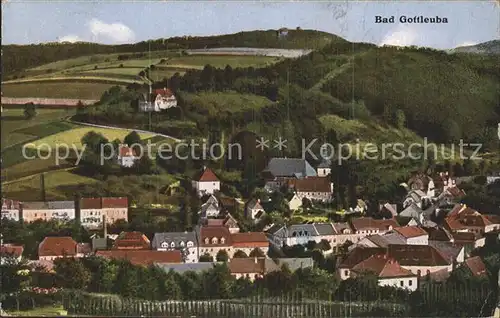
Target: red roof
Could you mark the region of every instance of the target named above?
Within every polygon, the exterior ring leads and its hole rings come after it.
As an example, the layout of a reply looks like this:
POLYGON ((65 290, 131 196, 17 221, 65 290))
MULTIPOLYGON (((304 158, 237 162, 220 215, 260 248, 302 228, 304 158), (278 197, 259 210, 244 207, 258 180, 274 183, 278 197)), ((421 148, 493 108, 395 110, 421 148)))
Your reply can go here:
POLYGON ((102 200, 102 208, 128 208, 128 198, 126 197, 103 197, 102 200))
POLYGON ((75 256, 77 252, 77 242, 70 237, 46 237, 39 245, 38 252, 38 256, 75 256))
POLYGON ((0 245, 0 257, 10 256, 19 257, 21 256, 24 250, 24 246, 20 245, 6 244, 2 244, 4 245, 0 245))
POLYGON ((102 251, 97 251, 96 254, 98 256, 114 259, 122 259, 130 261, 133 265, 142 265, 146 266, 155 263, 182 263, 182 254, 180 250, 163 251, 141 250, 106 250, 102 251))
POLYGON ((134 150, 133 148, 126 146, 120 146, 119 149, 119 153, 120 157, 133 157, 137 156, 137 154, 134 150))
POLYGON ((8 199, 2 199, 2 210, 12 210, 19 209, 20 203, 19 201, 8 199))
POLYGON ((289 181, 289 186, 295 188, 297 192, 314 192, 331 193, 332 191, 330 179, 329 177, 308 177, 301 179, 293 179, 289 181))
POLYGON ((165 97, 169 97, 173 96, 173 92, 168 88, 165 88, 161 89, 157 89, 153 92, 157 95, 160 95, 165 97))
POLYGON ((471 271, 472 275, 477 276, 483 276, 487 274, 487 270, 485 265, 481 258, 478 256, 474 256, 476 257, 472 257, 465 260, 465 266, 471 271))
POLYGON ((209 168, 205 168, 194 180, 200 182, 214 182, 219 181, 219 180, 213 171, 209 168))
POLYGON ((122 232, 114 242, 112 249, 122 250, 147 250, 151 249, 151 245, 149 240, 144 234, 140 232, 135 231, 133 232, 122 232))
POLYGON ((81 203, 80 208, 83 209, 101 209, 102 207, 101 202, 101 198, 82 198, 80 202, 81 203))
POLYGON ((353 218, 350 220, 353 227, 356 231, 369 230, 388 230, 392 227, 393 228, 399 227, 398 222, 394 218, 390 219, 374 219, 370 217, 362 217, 360 218, 353 218))
POLYGON ((227 227, 223 226, 202 226, 200 229, 200 246, 231 246, 232 242, 231 240, 232 236, 227 227), (217 243, 213 245, 212 241, 215 237, 217 239, 217 243), (220 243, 222 238, 224 239, 224 243, 220 243), (205 243, 205 241, 208 237, 208 243, 205 243))
POLYGON ((232 258, 228 263, 228 268, 232 274, 259 274, 264 275, 266 270, 266 258, 232 258))
POLYGON ((406 238, 412 238, 429 234, 426 231, 421 228, 417 226, 407 226, 405 227, 400 227, 394 228, 394 232, 395 231, 401 235, 406 238))
POLYGON ((232 234, 233 247, 243 247, 250 248, 265 247, 269 247, 269 242, 264 232, 246 232, 244 233, 236 233, 232 234))
POLYGON ((399 277, 416 276, 410 271, 401 267, 399 263, 395 259, 391 258, 384 254, 383 255, 377 254, 379 255, 374 255, 354 266, 352 270, 359 273, 366 272, 371 272, 375 274, 380 278, 388 278, 399 277))

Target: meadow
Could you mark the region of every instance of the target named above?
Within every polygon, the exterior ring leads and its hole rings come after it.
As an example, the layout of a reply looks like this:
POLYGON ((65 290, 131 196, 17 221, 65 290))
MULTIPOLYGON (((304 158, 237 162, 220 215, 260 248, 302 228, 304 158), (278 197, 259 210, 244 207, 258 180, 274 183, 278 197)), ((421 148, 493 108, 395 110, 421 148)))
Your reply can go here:
POLYGON ((223 68, 229 65, 234 68, 239 67, 263 67, 280 61, 281 59, 276 57, 258 56, 236 55, 191 55, 187 56, 177 57, 170 58, 163 63, 159 64, 161 66, 167 66, 180 67, 184 66, 190 68, 202 68, 206 65, 209 64, 217 68, 223 68))
POLYGON ((59 82, 55 82, 45 81, 46 82, 32 83, 28 82, 8 84, 2 83, 2 91, 4 96, 13 97, 35 97, 58 98, 101 99, 102 93, 112 87, 113 84, 85 82, 72 82, 68 81, 63 83, 59 82))

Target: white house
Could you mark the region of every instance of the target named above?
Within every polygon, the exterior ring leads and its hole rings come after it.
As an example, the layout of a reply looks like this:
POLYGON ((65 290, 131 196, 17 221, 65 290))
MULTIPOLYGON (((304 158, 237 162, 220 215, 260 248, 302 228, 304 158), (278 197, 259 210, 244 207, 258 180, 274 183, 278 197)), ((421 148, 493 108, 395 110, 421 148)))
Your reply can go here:
POLYGON ((220 191, 220 182, 216 175, 210 168, 204 167, 203 171, 192 181, 192 186, 200 196, 207 194, 213 194, 218 191, 220 191))
POLYGON ((221 208, 220 210, 219 204, 215 196, 211 195, 207 201, 203 204, 202 205, 200 210, 198 213, 200 216, 200 218, 217 218, 220 214, 221 208))
POLYGON ((198 246, 195 232, 168 232, 164 233, 155 233, 152 243, 152 250, 162 251, 179 250, 183 253, 183 259, 185 263, 197 263, 199 259, 198 246))
POLYGON ((128 198, 124 197, 104 197, 100 198, 82 198, 80 201, 80 221, 83 226, 90 229, 102 228, 104 217, 107 224, 112 224, 119 220, 128 221, 128 198))
POLYGON ((62 220, 66 221, 75 219, 75 201, 54 201, 44 202, 38 201, 40 202, 23 202, 21 205, 22 217, 25 222, 32 222, 39 219, 44 220, 49 220, 53 219, 58 220, 62 220))
POLYGON ((325 177, 331 174, 331 161, 327 160, 323 160, 317 167, 317 176, 320 177, 325 177))
POLYGON ((166 88, 162 89, 158 89, 154 91, 156 96, 154 102, 154 107, 155 111, 158 111, 174 107, 177 107, 177 101, 173 93, 170 89, 166 88))
POLYGON ((132 148, 127 145, 121 144, 119 147, 117 157, 117 162, 120 166, 128 168, 134 167, 133 166, 135 162, 139 158, 132 148))
POLYGON ((16 221, 19 221, 20 217, 20 202, 18 201, 7 199, 2 199, 1 219, 5 219, 4 218, 16 221))
POLYGON ((421 245, 429 245, 429 235, 426 231, 421 228, 417 226, 405 226, 403 227, 398 227, 394 228, 393 232, 402 238, 404 244, 421 245))
POLYGON ((308 177, 306 178, 298 179, 289 181, 289 187, 292 187, 295 191, 300 200, 306 198, 313 201, 331 202, 333 199, 332 192, 333 194, 333 183, 331 183, 329 177, 308 177))
POLYGON ((16 262, 20 262, 22 259, 22 254, 24 250, 24 246, 20 245, 10 244, 4 244, 2 243, 4 242, 0 243, 0 265, 2 265, 6 263, 11 259, 16 262))
POLYGON ((260 203, 260 199, 251 199, 247 204, 245 209, 246 217, 252 220, 254 220, 254 222, 258 222, 262 217, 265 213, 264 209, 260 203))

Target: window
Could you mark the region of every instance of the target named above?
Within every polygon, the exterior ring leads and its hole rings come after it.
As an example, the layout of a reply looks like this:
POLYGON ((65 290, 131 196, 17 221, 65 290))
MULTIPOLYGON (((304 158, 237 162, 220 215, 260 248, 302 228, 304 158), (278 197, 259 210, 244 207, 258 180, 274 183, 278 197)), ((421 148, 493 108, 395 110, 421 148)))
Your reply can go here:
POLYGON ((186 246, 185 245, 185 244, 182 240, 180 243, 181 248, 182 247, 186 246))
POLYGON ((212 237, 212 244, 217 244, 218 243, 218 239, 214 237, 213 239, 212 237))
POLYGON ((349 271, 348 270, 344 270, 344 275, 347 276, 349 275, 349 271))
POLYGON ((418 276, 421 276, 421 270, 418 270, 417 273, 418 276))
POLYGON ((169 245, 173 248, 175 247, 175 243, 173 242, 169 245))
POLYGON ((209 238, 205 238, 205 244, 209 244, 209 238))
POLYGON ((403 287, 404 286, 404 282, 402 279, 400 282, 400 286, 403 287))
POLYGON ((225 243, 225 238, 221 238, 220 240, 222 245, 223 244, 225 243))
POLYGON ((164 242, 162 242, 161 245, 162 248, 166 248, 168 245, 168 243, 164 242))
POLYGON ((411 286, 412 286, 412 282, 411 278, 408 282, 408 285, 411 286))

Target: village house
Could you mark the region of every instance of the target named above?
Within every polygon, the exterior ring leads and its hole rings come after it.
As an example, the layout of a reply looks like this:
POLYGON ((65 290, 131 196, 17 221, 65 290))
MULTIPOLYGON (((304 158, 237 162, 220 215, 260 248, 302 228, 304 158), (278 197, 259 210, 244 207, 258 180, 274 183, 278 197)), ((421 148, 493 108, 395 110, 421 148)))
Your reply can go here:
POLYGON ((381 214, 382 215, 391 215, 392 217, 396 217, 398 216, 398 212, 397 205, 395 204, 391 204, 387 202, 385 202, 387 203, 379 204, 379 211, 381 214))
POLYGON ((339 222, 337 223, 332 223, 332 226, 335 232, 335 234, 332 239, 330 243, 332 247, 341 246, 348 241, 352 243, 358 242, 368 234, 361 234, 356 232, 351 226, 348 222, 339 222))
POLYGON ((452 175, 447 172, 440 172, 433 178, 435 193, 435 195, 439 195, 451 188, 456 186, 456 182, 455 178, 450 177, 452 175))
POLYGON ((279 270, 279 267, 270 259, 262 258, 235 258, 231 259, 228 263, 228 267, 231 274, 233 276, 237 279, 242 278, 247 278, 251 281, 262 277, 270 272, 279 270))
POLYGON ((431 205, 431 196, 430 196, 421 190, 410 190, 404 200, 403 204, 403 208, 405 208, 413 204, 417 206, 422 209, 426 208, 430 203, 431 205))
POLYGON ((120 144, 118 149, 117 156, 117 164, 121 166, 122 167, 129 168, 133 167, 135 162, 139 159, 139 156, 132 147, 128 147, 130 146, 124 144, 120 144))
POLYGON ((152 243, 153 250, 162 251, 181 250, 183 257, 183 261, 186 263, 197 263, 199 259, 198 250, 198 244, 196 234, 193 230, 192 232, 175 232, 155 233, 152 243))
POLYGON ((384 234, 389 231, 390 231, 399 226, 395 218, 389 219, 376 219, 369 217, 362 217, 360 218, 352 218, 350 221, 352 228, 356 234, 384 234))
POLYGON ((174 107, 177 107, 177 102, 176 98, 173 93, 170 89, 165 87, 166 88, 161 89, 157 89, 153 92, 156 96, 154 100, 154 108, 156 112, 167 109, 174 107))
POLYGON ((477 211, 465 205, 457 204, 447 215, 444 221, 445 228, 451 232, 469 232, 476 233, 482 236, 486 233, 500 229, 500 217, 495 215, 483 215, 477 211))
POLYGON ((297 194, 298 193, 294 193, 289 200, 287 200, 290 211, 295 211, 299 210, 302 206, 303 201, 302 200, 297 194))
POLYGON ((113 244, 112 249, 119 250, 150 250, 151 248, 150 240, 143 233, 136 231, 131 232, 122 232, 116 239, 113 244))
POLYGON ((18 263, 22 260, 22 255, 24 250, 24 246, 22 245, 10 244, 3 244, 3 241, 1 245, 0 243, 0 265, 3 265, 12 260, 18 263))
POLYGON ((358 243, 351 245, 350 250, 360 246, 365 247, 376 247, 387 248, 389 245, 406 244, 404 238, 399 234, 392 232, 390 232, 383 235, 376 234, 367 236, 361 239, 358 243))
POLYGON ((445 190, 438 196, 438 200, 442 205, 458 203, 466 194, 464 190, 460 189, 456 186, 451 186, 453 187, 449 187, 445 190))
POLYGON ((451 272, 453 268, 453 262, 447 259, 433 247, 428 245, 389 245, 388 250, 388 255, 397 260, 402 267, 419 276, 424 276, 437 271, 444 270, 451 272))
POLYGON ((183 257, 181 251, 177 250, 164 251, 142 250, 105 250, 101 251, 97 251, 96 256, 105 258, 109 259, 122 260, 126 260, 130 261, 133 265, 144 266, 149 266, 158 263, 182 263, 183 257))
POLYGON ((20 214, 21 214, 20 209, 20 202, 15 200, 7 199, 2 199, 1 219, 7 219, 15 221, 19 221, 21 217, 20 214))
POLYGON ((486 266, 480 256, 475 256, 466 259, 463 265, 473 277, 487 277, 488 273, 486 266))
POLYGON ((450 263, 452 263, 454 269, 456 265, 464 262, 466 255, 465 250, 465 245, 460 244, 456 244, 452 242, 429 241, 429 246, 431 246, 435 249, 450 263))
POLYGON ((278 38, 283 39, 281 38, 286 38, 289 32, 290 31, 286 28, 280 28, 277 32, 277 34, 278 38))
POLYGON ((236 233, 231 235, 232 247, 232 253, 228 255, 232 258, 238 250, 244 252, 248 256, 250 256, 250 253, 255 249, 262 251, 264 255, 267 255, 269 248, 269 242, 264 232, 246 232, 244 233, 236 233))
POLYGON ((44 202, 40 201, 38 202, 23 202, 20 204, 22 213, 22 217, 23 221, 28 223, 32 222, 36 220, 59 220, 66 221, 75 219, 75 201, 54 201, 44 202))
POLYGON ((406 226, 404 227, 398 227, 394 228, 393 232, 401 238, 404 242, 404 244, 423 245, 429 245, 429 236, 427 232, 421 228, 417 226, 406 226))
POLYGON ((248 219, 253 220, 256 224, 265 214, 265 213, 264 209, 260 203, 260 199, 253 199, 249 201, 248 201, 245 208, 245 214, 248 219))
POLYGON ((220 182, 216 175, 210 168, 204 167, 204 169, 200 172, 198 176, 196 176, 192 182, 192 186, 200 197, 207 194, 213 194, 220 191, 220 182))
POLYGON ((308 199, 312 201, 331 202, 333 199, 332 192, 333 194, 333 183, 331 183, 329 177, 306 177, 308 178, 297 179, 293 179, 288 181, 288 186, 294 190, 297 195, 299 199, 303 200, 304 198, 308 199))
POLYGON ((331 168, 332 164, 330 160, 323 160, 317 167, 317 176, 320 177, 325 177, 330 175, 331 173, 331 168))
POLYGON ((215 260, 218 252, 222 250, 227 252, 229 256, 233 254, 232 247, 231 234, 228 228, 224 226, 200 226, 196 228, 197 238, 198 238, 199 250, 198 254, 200 257, 206 254, 210 255, 215 260))
POLYGON ((435 189, 434 179, 424 173, 419 172, 413 174, 407 183, 409 191, 420 191, 424 194, 421 196, 425 197, 432 198, 436 196, 435 189))
POLYGON ((286 246, 301 245, 306 245, 310 241, 320 241, 318 233, 316 229, 313 224, 295 224, 288 227, 284 226, 271 227, 267 232, 269 235, 269 239, 272 244, 278 248, 282 248, 285 244, 286 246))
POLYGON ((387 286, 410 290, 411 291, 415 291, 418 287, 418 276, 408 270, 403 268, 395 259, 389 257, 385 254, 376 254, 359 263, 352 267, 351 272, 351 277, 356 277, 357 274, 371 273, 375 275, 380 286, 387 286))
POLYGON ((219 202, 218 201, 214 195, 210 195, 206 202, 201 205, 201 209, 198 213, 200 219, 215 218, 219 217, 221 210, 219 206, 219 202))
POLYGON ((97 229, 103 227, 103 219, 105 218, 107 224, 112 224, 119 220, 128 221, 128 198, 124 197, 104 197, 100 198, 82 198, 80 201, 80 221, 83 226, 90 229, 97 229))
POLYGON ((227 228, 231 234, 240 232, 240 229, 237 222, 232 215, 228 214, 224 218, 212 219, 206 219, 201 221, 199 225, 204 226, 223 226, 227 228))
POLYGON ((38 251, 38 260, 52 261, 55 259, 63 257, 83 257, 91 253, 91 249, 90 244, 86 243, 78 243, 70 237, 45 237, 43 241, 39 244, 38 251))
POLYGON ((386 254, 386 249, 378 247, 368 247, 360 246, 351 250, 344 258, 340 260, 339 264, 336 269, 338 276, 341 280, 345 280, 351 277, 351 271, 353 267, 365 260, 375 255, 382 255, 386 254))
POLYGON ((305 159, 291 158, 272 158, 265 169, 263 170, 262 175, 266 181, 265 188, 269 191, 274 191, 287 184, 289 180, 300 179, 310 177, 316 177, 317 175, 315 170, 305 159))

